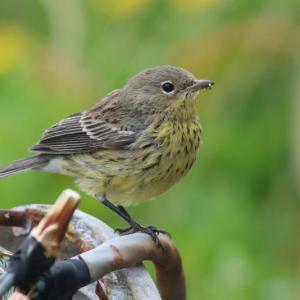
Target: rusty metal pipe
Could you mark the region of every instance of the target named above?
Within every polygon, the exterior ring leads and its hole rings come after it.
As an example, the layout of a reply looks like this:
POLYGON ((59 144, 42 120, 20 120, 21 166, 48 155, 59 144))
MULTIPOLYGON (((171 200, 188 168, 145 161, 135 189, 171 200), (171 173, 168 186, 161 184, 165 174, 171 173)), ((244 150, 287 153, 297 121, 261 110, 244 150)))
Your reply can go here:
MULTIPOLYGON (((90 272, 91 280, 95 281, 107 274, 113 271, 137 265, 141 262, 147 260, 151 260, 154 264, 156 269, 158 286, 161 296, 163 300, 186 300, 186 295, 185 280, 180 255, 175 245, 167 235, 161 234, 159 236, 163 249, 157 247, 149 235, 142 233, 137 233, 129 235, 114 238, 91 250, 81 254, 80 257, 84 260, 88 267, 90 272)), ((144 283, 142 282, 135 282, 136 285, 144 283)))

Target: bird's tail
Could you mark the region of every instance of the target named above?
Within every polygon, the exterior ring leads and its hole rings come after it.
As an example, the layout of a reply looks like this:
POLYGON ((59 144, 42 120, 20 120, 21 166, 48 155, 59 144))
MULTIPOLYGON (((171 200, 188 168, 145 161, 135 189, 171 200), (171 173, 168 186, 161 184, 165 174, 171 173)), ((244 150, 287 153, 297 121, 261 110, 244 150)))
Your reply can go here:
POLYGON ((49 159, 49 158, 41 156, 34 156, 36 157, 32 157, 16 161, 7 166, 1 167, 0 168, 0 179, 19 173, 24 172, 28 170, 35 169, 37 169, 44 166, 44 165, 48 163, 49 159))

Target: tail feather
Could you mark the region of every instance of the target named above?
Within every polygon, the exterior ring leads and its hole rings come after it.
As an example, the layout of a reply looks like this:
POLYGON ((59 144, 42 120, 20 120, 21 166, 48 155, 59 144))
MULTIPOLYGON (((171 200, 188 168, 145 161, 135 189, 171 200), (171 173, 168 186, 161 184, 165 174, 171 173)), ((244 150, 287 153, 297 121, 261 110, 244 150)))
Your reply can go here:
POLYGON ((32 157, 16 161, 7 166, 1 167, 0 168, 0 179, 19 173, 24 172, 28 170, 37 169, 44 166, 49 160, 50 159, 42 156, 34 156, 36 157, 32 157))

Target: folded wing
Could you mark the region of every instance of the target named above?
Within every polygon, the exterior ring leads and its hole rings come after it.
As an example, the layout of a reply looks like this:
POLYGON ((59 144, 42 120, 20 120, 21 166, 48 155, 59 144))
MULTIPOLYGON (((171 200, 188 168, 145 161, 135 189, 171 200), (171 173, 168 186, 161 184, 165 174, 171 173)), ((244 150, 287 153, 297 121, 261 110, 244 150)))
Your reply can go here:
MULTIPOLYGON (((61 121, 48 129, 44 134, 41 140, 35 145, 31 147, 31 150, 44 154, 53 154, 57 155, 85 153, 94 152, 103 149, 123 149, 125 148, 136 140, 137 132, 126 129, 127 127, 123 125, 121 119, 115 118, 113 123, 110 123, 107 116, 112 109, 112 113, 117 114, 118 112, 115 106, 116 101, 110 101, 108 97, 104 100, 102 105, 98 105, 90 111, 75 114, 61 121)), ((112 93, 110 96, 116 98, 116 93, 112 93)))

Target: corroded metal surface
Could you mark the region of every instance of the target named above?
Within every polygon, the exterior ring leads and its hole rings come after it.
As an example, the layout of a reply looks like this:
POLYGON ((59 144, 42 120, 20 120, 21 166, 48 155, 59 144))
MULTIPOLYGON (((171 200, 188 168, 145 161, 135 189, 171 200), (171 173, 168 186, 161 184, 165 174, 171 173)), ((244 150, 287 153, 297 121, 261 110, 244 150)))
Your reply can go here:
MULTIPOLYGON (((117 271, 104 276, 99 283, 93 283, 81 289, 73 298, 77 300, 84 300, 89 299, 94 300, 105 300, 105 298, 113 300, 144 300, 148 299, 154 300, 161 299, 157 289, 146 269, 141 265, 117 271)), ((77 210, 74 215, 69 227, 59 255, 60 259, 72 257, 95 247, 116 236, 113 230, 103 222, 87 214, 77 210)), ((14 252, 29 231, 28 224, 37 224, 48 210, 50 206, 44 205, 30 205, 15 208, 19 212, 17 217, 22 219, 25 215, 29 222, 19 222, 22 224, 15 224, 18 226, 26 225, 23 229, 4 226, 0 226, 0 245, 14 252)))

